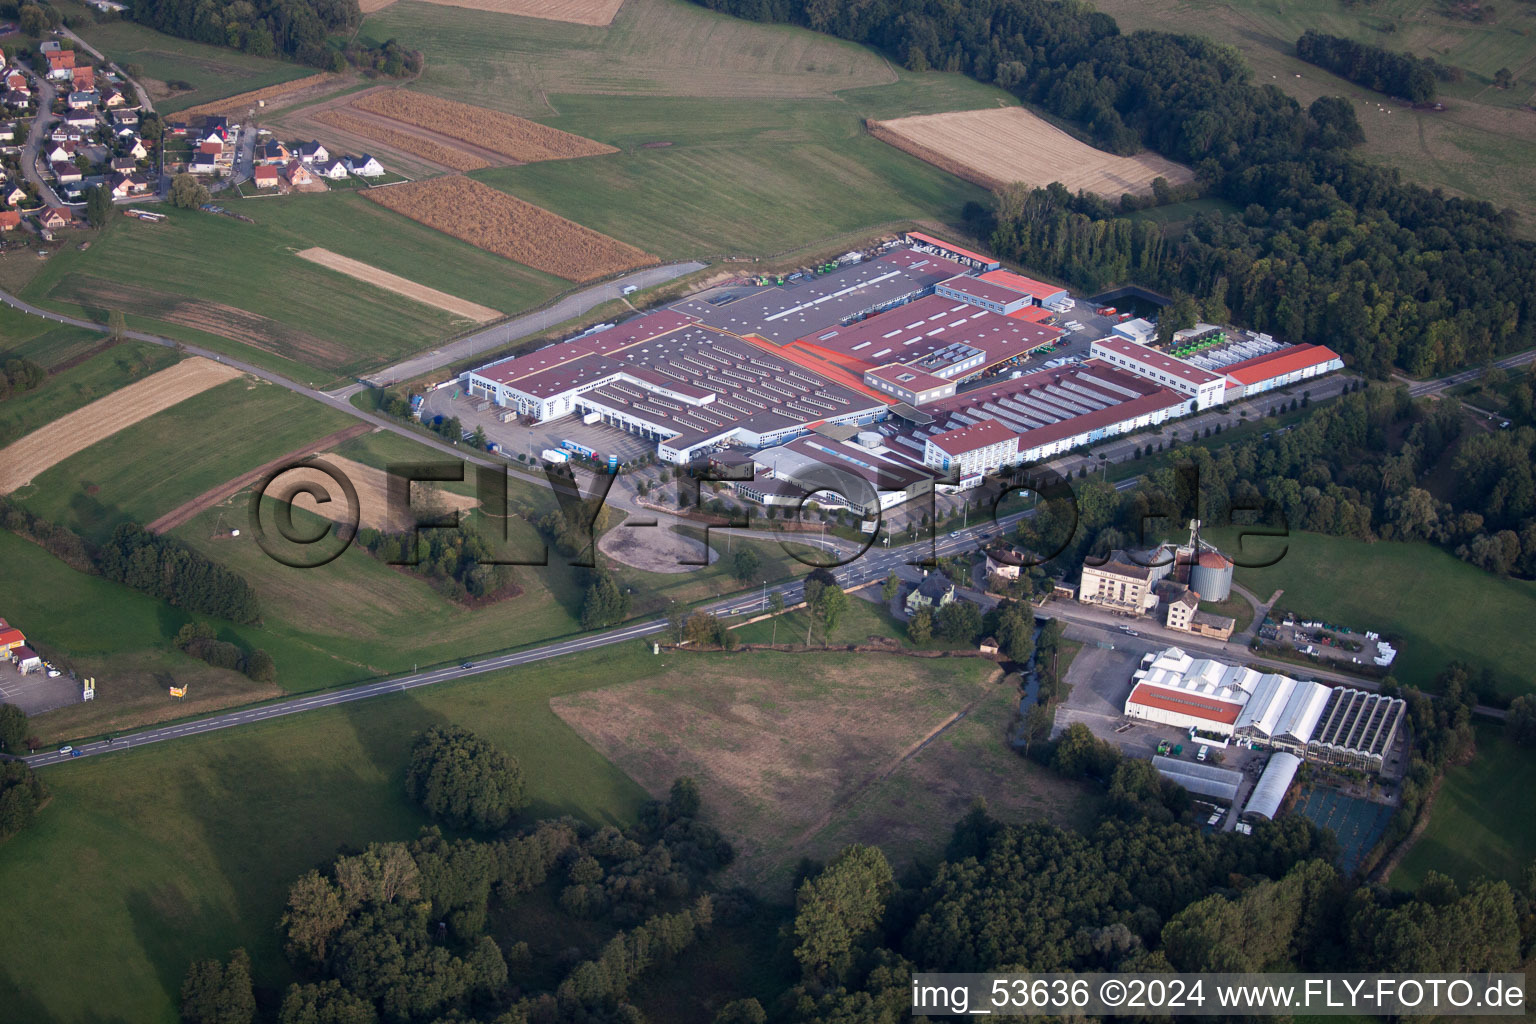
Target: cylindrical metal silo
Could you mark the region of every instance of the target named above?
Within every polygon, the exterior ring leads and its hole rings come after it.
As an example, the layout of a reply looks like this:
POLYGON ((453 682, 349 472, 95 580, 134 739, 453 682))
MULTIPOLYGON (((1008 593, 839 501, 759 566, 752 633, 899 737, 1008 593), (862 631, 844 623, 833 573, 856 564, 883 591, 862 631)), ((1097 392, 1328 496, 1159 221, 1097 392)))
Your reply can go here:
POLYGON ((1234 572, 1233 562, 1220 553, 1212 551, 1201 551, 1195 564, 1191 566, 1189 584, 1190 588, 1197 592, 1204 601, 1223 601, 1230 595, 1234 572))

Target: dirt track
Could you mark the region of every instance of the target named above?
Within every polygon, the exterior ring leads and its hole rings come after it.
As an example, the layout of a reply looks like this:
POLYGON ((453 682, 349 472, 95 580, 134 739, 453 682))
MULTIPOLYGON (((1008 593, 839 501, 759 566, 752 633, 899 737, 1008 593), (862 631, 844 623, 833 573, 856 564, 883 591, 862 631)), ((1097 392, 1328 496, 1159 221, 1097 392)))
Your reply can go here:
POLYGON ((20 438, 0 452, 0 494, 10 494, 56 464, 138 422, 228 380, 241 376, 240 370, 199 357, 190 357, 72 412, 20 438))
POLYGON ((146 528, 150 533, 160 534, 185 524, 197 515, 243 489, 256 483, 267 473, 278 466, 333 447, 374 429, 370 424, 360 423, 340 430, 223 483, 153 521, 146 528))
POLYGON ((1084 190, 1113 198, 1128 192, 1133 194, 1150 192, 1152 180, 1160 176, 1175 185, 1194 180, 1191 170, 1148 151, 1126 158, 1095 149, 1021 107, 1003 107, 900 118, 874 124, 911 144, 913 154, 926 159, 926 153, 935 153, 942 159, 929 161, 964 178, 970 170, 978 179, 1043 186, 1059 181, 1072 192, 1084 190))
POLYGON ((478 323, 499 319, 503 314, 497 310, 459 298, 320 247, 313 247, 298 252, 297 256, 337 272, 413 300, 451 313, 478 323))

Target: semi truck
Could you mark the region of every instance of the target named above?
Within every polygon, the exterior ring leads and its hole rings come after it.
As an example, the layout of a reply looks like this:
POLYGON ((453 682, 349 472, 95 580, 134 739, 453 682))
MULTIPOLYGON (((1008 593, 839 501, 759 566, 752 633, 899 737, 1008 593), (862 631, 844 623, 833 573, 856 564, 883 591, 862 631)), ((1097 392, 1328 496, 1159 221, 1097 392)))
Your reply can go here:
POLYGON ((546 448, 541 453, 541 458, 546 462, 562 464, 569 462, 569 455, 562 450, 546 448))

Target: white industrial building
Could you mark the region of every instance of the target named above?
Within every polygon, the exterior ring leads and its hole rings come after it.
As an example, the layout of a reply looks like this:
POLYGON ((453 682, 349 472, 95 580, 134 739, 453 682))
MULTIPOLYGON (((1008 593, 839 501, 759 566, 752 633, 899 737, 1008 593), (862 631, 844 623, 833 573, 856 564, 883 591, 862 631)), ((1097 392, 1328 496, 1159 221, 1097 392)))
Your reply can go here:
POLYGON ((1279 751, 1271 757, 1242 811, 1244 817, 1259 817, 1271 820, 1275 818, 1288 790, 1302 763, 1302 759, 1291 753, 1279 751))
POLYGON ((1090 351, 1091 356, 1181 393, 1195 397, 1194 408, 1200 411, 1226 402, 1227 380, 1222 374, 1212 372, 1160 351, 1122 337, 1108 337, 1093 342, 1090 351))

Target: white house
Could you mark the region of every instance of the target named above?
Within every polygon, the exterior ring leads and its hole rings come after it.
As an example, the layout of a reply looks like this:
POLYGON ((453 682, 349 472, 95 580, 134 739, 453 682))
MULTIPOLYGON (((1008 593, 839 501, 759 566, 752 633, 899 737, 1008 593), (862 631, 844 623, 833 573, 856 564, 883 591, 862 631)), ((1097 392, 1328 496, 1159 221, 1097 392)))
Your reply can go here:
POLYGON ((314 169, 316 174, 321 177, 332 180, 338 180, 345 179, 348 175, 348 170, 345 164, 339 160, 317 161, 314 169))
POLYGON ((330 157, 328 151, 318 140, 311 140, 310 142, 302 143, 295 148, 295 152, 301 161, 307 164, 316 164, 329 162, 330 157))
POLYGON ((345 158, 346 167, 349 172, 357 176, 367 178, 382 176, 386 172, 376 159, 366 153, 359 157, 349 157, 345 158))

